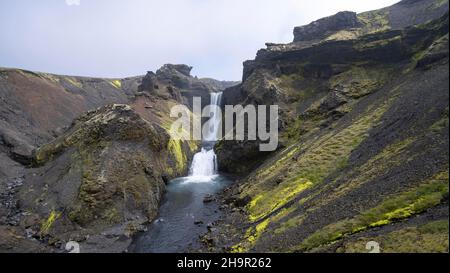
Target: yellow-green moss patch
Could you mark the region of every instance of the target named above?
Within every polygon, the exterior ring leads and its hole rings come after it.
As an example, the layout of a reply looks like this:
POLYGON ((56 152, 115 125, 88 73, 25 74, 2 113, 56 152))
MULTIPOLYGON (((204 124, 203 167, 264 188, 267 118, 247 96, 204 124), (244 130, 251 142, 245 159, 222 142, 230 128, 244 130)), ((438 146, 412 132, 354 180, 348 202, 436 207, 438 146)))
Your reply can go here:
POLYGON ((46 220, 42 221, 41 225, 40 234, 43 235, 47 235, 52 227, 54 223, 57 219, 61 217, 61 213, 56 211, 52 210, 46 220))
POLYGON ((343 246, 337 249, 337 252, 354 253, 364 253, 369 251, 365 248, 368 241, 374 241, 380 243, 380 251, 383 253, 449 253, 449 220, 444 220, 435 221, 416 227, 408 227, 375 237, 361 237, 355 241, 351 241, 343 244, 343 246))
POLYGON ((70 83, 72 85, 76 87, 81 89, 83 88, 83 84, 76 79, 71 77, 65 77, 64 79, 70 83))
MULTIPOLYGON (((270 179, 280 174, 283 169, 283 164, 275 164, 281 166, 279 170, 271 175, 266 172, 260 173, 254 178, 257 182, 252 184, 241 193, 244 196, 251 196, 253 200, 247 207, 251 221, 256 221, 268 215, 278 208, 289 202, 306 189, 323 182, 325 178, 334 172, 344 168, 351 153, 367 136, 368 131, 377 123, 389 106, 391 99, 376 108, 368 109, 366 114, 361 117, 349 126, 340 130, 336 133, 328 133, 316 140, 306 149, 301 154, 294 162, 291 173, 284 171, 283 175, 287 175, 287 178, 277 185, 269 184, 270 179)), ((297 152, 295 149, 287 153, 288 156, 282 158, 280 162, 284 162, 287 159, 293 160, 288 155, 292 156, 297 152)))
POLYGON ((170 139, 167 148, 168 150, 175 160, 176 166, 176 168, 179 173, 183 172, 186 166, 187 162, 186 156, 182 148, 182 141, 180 140, 170 139))
POLYGON ((373 11, 365 12, 358 15, 358 19, 364 24, 363 29, 363 33, 367 34, 370 33, 374 33, 382 31, 389 30, 390 28, 389 13, 389 11, 385 9, 380 9, 382 10, 377 10, 373 11))
POLYGON ((314 233, 303 241, 297 248, 304 251, 313 249, 322 245, 331 243, 336 240, 341 239, 344 235, 360 232, 369 228, 386 225, 394 221, 404 219, 416 214, 424 211, 439 204, 448 195, 449 185, 449 177, 448 170, 436 175, 418 186, 409 190, 387 199, 377 206, 360 214, 352 219, 346 219, 336 223, 331 224, 314 233))
POLYGON ((313 183, 312 183, 306 179, 300 178, 300 179, 286 183, 283 188, 278 191, 273 191, 261 194, 257 196, 251 201, 247 207, 250 214, 249 217, 250 221, 255 221, 264 217, 281 207, 291 200, 297 195, 307 189, 313 186, 313 183))
POLYGON ((236 245, 231 248, 231 252, 236 253, 240 253, 245 252, 252 248, 256 243, 261 236, 266 230, 269 224, 273 222, 277 222, 284 217, 291 213, 295 209, 291 208, 286 208, 281 210, 276 214, 272 216, 257 224, 256 226, 248 228, 244 236, 244 240, 240 243, 236 245))
POLYGON ((121 80, 112 80, 110 83, 111 85, 118 89, 121 89, 122 85, 122 84, 121 80))

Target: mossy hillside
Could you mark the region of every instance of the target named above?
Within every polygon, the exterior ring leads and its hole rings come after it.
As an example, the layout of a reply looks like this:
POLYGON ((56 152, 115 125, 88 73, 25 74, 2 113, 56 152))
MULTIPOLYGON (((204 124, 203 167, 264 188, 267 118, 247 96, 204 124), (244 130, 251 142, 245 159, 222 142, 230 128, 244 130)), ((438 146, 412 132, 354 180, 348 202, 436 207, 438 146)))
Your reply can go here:
MULTIPOLYGON (((143 119, 149 121, 158 125, 157 128, 160 129, 160 134, 165 136, 164 140, 158 141, 162 145, 161 149, 167 151, 163 156, 163 161, 165 161, 165 175, 166 179, 171 179, 180 176, 185 176, 188 170, 189 162, 200 146, 200 141, 193 140, 192 138, 186 138, 182 128, 177 128, 180 130, 174 133, 181 133, 177 137, 173 137, 172 134, 171 127, 178 117, 170 117, 172 107, 181 104, 173 99, 163 99, 159 97, 148 96, 144 94, 145 95, 138 96, 132 105, 133 109, 138 112, 143 119)), ((190 109, 186 108, 189 119, 196 118, 190 109)), ((158 89, 163 89, 162 84, 158 89)))
MULTIPOLYGON (((240 196, 251 196, 252 200, 247 207, 250 219, 253 221, 263 218, 284 205, 307 188, 320 184, 327 176, 343 167, 353 149, 357 147, 366 136, 371 127, 375 125, 389 106, 388 101, 377 108, 373 109, 368 109, 368 112, 357 120, 354 123, 338 132, 327 133, 318 139, 309 147, 299 155, 293 152, 293 157, 298 155, 297 159, 291 161, 289 165, 275 163, 276 168, 278 166, 278 171, 273 168, 259 172, 253 179, 257 182, 244 189, 240 196), (273 177, 283 172, 286 178, 278 185, 273 185, 272 181, 273 177)), ((283 162, 287 158, 281 158, 283 162)))
POLYGON ((327 226, 308 237, 299 246, 292 248, 295 250, 307 251, 323 245, 332 243, 343 238, 344 236, 364 231, 371 228, 386 225, 396 221, 411 217, 411 216, 422 212, 441 203, 448 196, 449 184, 449 179, 448 170, 437 174, 419 186, 393 196, 387 199, 377 206, 364 212, 357 216, 351 219, 347 219, 327 226))
POLYGON ((351 30, 342 30, 335 33, 327 37, 324 41, 333 41, 352 40, 358 38, 361 34, 362 31, 359 29, 353 29, 351 30))
POLYGON ((387 65, 380 65, 368 63, 362 63, 358 64, 332 67, 330 69, 335 71, 329 80, 319 80, 312 78, 306 78, 303 74, 308 64, 299 65, 296 69, 298 71, 292 74, 283 74, 273 81, 275 86, 289 98, 284 105, 282 119, 286 122, 286 127, 282 129, 280 139, 285 143, 289 144, 301 141, 301 137, 307 133, 311 134, 320 129, 322 125, 335 118, 349 113, 359 99, 377 90, 392 79, 393 72, 397 68, 387 65), (338 96, 341 102, 336 102, 334 96, 338 96), (323 92, 319 90, 327 90, 327 92, 323 92))
POLYGON ((283 218, 290 214, 295 208, 286 208, 279 211, 278 213, 271 216, 260 222, 253 225, 246 230, 243 240, 239 243, 231 247, 231 252, 236 253, 243 253, 248 251, 254 247, 258 240, 266 231, 270 224, 277 223, 283 218))
POLYGON ((61 79, 57 76, 47 73, 40 73, 40 75, 41 77, 54 83, 60 83, 61 79))
POLYGON ((175 161, 175 165, 177 173, 182 173, 186 170, 187 166, 187 158, 182 148, 182 140, 178 140, 170 139, 167 148, 170 153, 174 159, 175 161))
MULTIPOLYGON (((425 68, 434 71, 424 76, 419 66, 414 66, 406 72, 405 67, 411 67, 409 58, 419 50, 426 48, 440 35, 412 28, 404 31, 390 30, 389 11, 379 21, 388 28, 377 27, 374 33, 359 40, 336 43, 336 46, 351 46, 358 61, 351 62, 353 56, 340 60, 338 64, 331 64, 332 70, 310 74, 328 85, 326 89, 307 90, 305 82, 312 83, 312 79, 302 74, 305 64, 299 64, 305 59, 309 60, 299 43, 295 51, 290 47, 270 48, 259 53, 255 61, 246 63, 248 67, 244 85, 254 87, 248 93, 258 98, 271 97, 262 93, 272 91, 277 99, 287 99, 282 102, 284 112, 293 117, 294 122, 281 120, 284 148, 273 154, 255 170, 251 169, 248 176, 236 189, 237 199, 247 202, 244 226, 250 226, 235 245, 234 251, 319 251, 323 249, 333 251, 335 246, 358 237, 376 233, 381 234, 411 223, 426 222, 437 213, 442 213, 432 194, 424 193, 414 201, 395 199, 399 206, 391 209, 369 211, 383 202, 422 185, 435 173, 442 170, 446 161, 444 149, 446 144, 444 131, 448 124, 448 117, 439 117, 444 104, 436 101, 445 101, 445 90, 433 84, 420 84, 442 81, 441 67, 435 67, 445 61, 432 63, 425 68), (310 249, 297 247, 316 232, 335 224, 335 232, 331 232, 324 245, 314 246, 310 249), (275 88, 257 88, 262 81, 256 82, 258 70, 271 75, 268 81, 275 88), (345 99, 332 101, 329 95, 345 94, 345 99), (295 194, 297 188, 305 184, 305 180, 313 184, 295 194), (272 220, 286 210, 291 211, 276 221, 272 220), (354 125, 352 129, 340 135, 344 130, 354 125), (381 108, 380 115, 371 116, 381 108), (370 117, 363 122, 358 122, 365 117, 370 117), (324 149, 334 143, 335 147, 324 149), (400 88, 406 82, 408 87, 400 88), (328 105, 340 105, 335 108, 328 105), (423 214, 416 217, 409 215, 423 214)), ((322 58, 312 66, 324 67, 323 62, 332 60, 322 58)), ((327 43, 317 45, 316 52, 327 43)), ((246 100, 253 103, 253 96, 246 100)))
POLYGON ((132 211, 139 210, 144 212, 144 216, 151 219, 155 216, 160 197, 163 191, 163 183, 161 177, 161 171, 156 170, 160 162, 152 162, 148 157, 152 152, 144 147, 137 148, 132 148, 133 153, 128 155, 123 155, 116 143, 108 142, 104 142, 99 145, 86 147, 82 146, 78 148, 82 171, 82 182, 79 190, 78 201, 73 205, 68 214, 70 219, 80 225, 85 226, 91 226, 94 222, 98 225, 119 223, 125 220, 125 211, 130 210, 132 211), (127 169, 126 173, 122 172, 123 169, 127 169))
POLYGON ((74 121, 67 133, 49 143, 42 146, 34 152, 34 163, 39 166, 47 162, 52 160, 69 147, 80 144, 87 145, 96 144, 100 144, 105 141, 139 141, 147 138, 149 146, 156 151, 167 148, 165 144, 169 137, 160 128, 158 124, 150 123, 142 119, 127 105, 110 105, 93 111, 92 111, 74 121))
POLYGON ((403 38, 401 34, 395 35, 396 36, 388 35, 391 33, 386 33, 388 37, 382 37, 384 36, 378 37, 379 36, 373 37, 377 39, 369 39, 366 41, 361 41, 354 44, 354 49, 361 52, 366 51, 378 49, 385 47, 386 48, 389 46, 394 46, 399 45, 403 42, 402 41, 403 38))
POLYGON ((423 225, 408 227, 393 231, 384 235, 376 236, 365 236, 357 239, 357 240, 344 243, 343 246, 339 247, 336 251, 342 253, 363 253, 368 251, 365 247, 367 242, 372 241, 378 242, 380 245, 380 253, 449 253, 449 221, 448 220, 443 220, 433 221, 423 225))
MULTIPOLYGON (((182 176, 186 175, 189 167, 189 161, 192 157, 199 149, 200 141, 193 140, 192 138, 187 138, 182 137, 181 139, 170 138, 167 143, 167 148, 169 155, 167 159, 167 163, 171 167, 167 170, 170 177, 182 176)), ((159 115, 159 122, 164 130, 170 135, 171 131, 171 127, 173 123, 177 119, 164 115, 159 115)), ((167 102, 167 105, 163 108, 167 110, 160 111, 163 113, 170 113, 170 108, 175 105, 175 102, 167 102)), ((193 113, 189 110, 188 114, 191 119, 196 118, 193 113)))
POLYGON ((356 99, 362 97, 371 93, 382 87, 387 82, 392 78, 392 72, 396 69, 390 66, 384 65, 373 66, 369 65, 353 65, 350 69, 333 77, 330 81, 330 90, 338 90, 347 96, 356 99))
POLYGON ((82 82, 78 81, 76 78, 70 77, 64 77, 63 79, 70 83, 72 85, 80 89, 84 88, 83 87, 83 86, 82 82))
POLYGON ((440 132, 442 129, 450 127, 449 126, 449 117, 447 116, 445 117, 444 117, 435 123, 430 127, 430 130, 434 132, 440 132))
MULTIPOLYGON (((54 165, 66 164, 64 170, 55 169, 48 175, 61 177, 54 186, 50 181, 47 190, 36 189, 36 193, 29 193, 37 197, 36 210, 32 210, 46 219, 49 213, 42 205, 46 202, 64 210, 60 216, 55 219, 51 226, 58 225, 58 231, 51 228, 46 236, 59 240, 72 233, 71 225, 84 228, 83 234, 90 234, 101 231, 108 227, 122 225, 135 226, 131 230, 138 231, 140 225, 156 217, 160 201, 165 189, 165 181, 176 176, 185 175, 188 168, 188 159, 197 149, 197 141, 172 141, 162 121, 170 120, 167 115, 170 111, 160 111, 159 107, 147 108, 157 112, 144 118, 128 105, 110 105, 89 112, 75 120, 67 132, 52 142, 41 147, 35 153, 36 166, 48 170, 54 165), (69 191, 75 195, 69 199, 64 194, 61 202, 46 193, 55 191, 54 187, 60 187, 65 182, 69 188, 78 187, 69 191)), ((170 100, 166 103, 161 103, 161 108, 168 107, 176 102, 170 100)), ((47 179, 44 175, 40 180, 47 179)))
POLYGON ((449 1, 450 0, 437 0, 428 8, 431 9, 437 9, 445 5, 448 5, 449 1))
POLYGON ((65 207, 65 216, 74 223, 86 228, 102 228, 109 225, 126 222, 128 214, 140 215, 140 221, 150 220, 155 217, 164 188, 163 174, 167 171, 164 155, 168 153, 167 146, 168 137, 161 128, 142 119, 127 106, 114 105, 93 111, 78 119, 67 133, 36 152, 37 161, 47 165, 61 160, 62 155, 69 154, 70 160, 67 171, 59 175, 62 181, 68 180, 76 184, 77 170, 80 170, 80 177, 81 181, 76 199, 64 204, 55 204, 61 207, 65 207))
MULTIPOLYGON (((348 184, 344 183, 329 195, 329 193, 320 199, 320 203, 314 202, 314 206, 319 206, 323 203, 329 203, 354 188, 360 187, 362 183, 367 183, 374 179, 388 170, 388 169, 405 163, 405 157, 411 160, 416 156, 422 156, 409 153, 410 147, 418 138, 406 138, 389 145, 365 164, 361 165, 353 172, 347 175, 351 178, 348 184)), ((322 139, 315 137, 313 141, 309 140, 299 145, 293 145, 282 151, 264 164, 262 168, 256 172, 256 176, 252 175, 249 179, 253 182, 241 187, 243 193, 247 192, 247 189, 252 187, 261 188, 267 185, 275 185, 279 183, 283 184, 286 178, 285 172, 308 151, 317 141, 322 139), (266 180, 262 187, 260 182, 266 180), (273 173, 274 177, 268 177, 273 173), (261 179, 254 178, 259 176, 261 179)), ((300 214, 287 216, 279 223, 269 222, 274 224, 271 229, 278 238, 287 231, 301 224, 306 216, 300 214)), ((311 199, 311 193, 315 194, 321 192, 327 188, 334 187, 333 183, 328 183, 308 193, 306 197, 301 199, 298 204, 291 204, 289 208, 300 207, 307 201, 311 207, 311 203, 304 199, 311 199)), ((396 98, 395 92, 399 88, 394 88, 390 99, 379 107, 381 110, 380 115, 382 115, 389 106, 396 98)), ((250 219, 258 223, 266 220, 278 214, 269 213, 266 218, 260 218, 250 215, 250 219)), ((256 196, 246 207, 256 207, 262 198, 261 194, 256 196)), ((263 235, 267 237, 264 232, 258 232, 259 236, 253 237, 246 236, 256 241, 251 245, 255 245, 263 235)), ((347 164, 345 159, 337 164, 337 170, 345 168, 347 164)), ((374 108, 370 108, 360 115, 364 115, 368 112, 372 112, 374 108)), ((347 179, 344 172, 344 177, 339 176, 334 180, 347 179)), ((374 125, 378 124, 375 118, 374 125)), ((355 118, 354 122, 360 121, 355 118)))
MULTIPOLYGON (((408 149, 413 144, 416 139, 414 138, 406 138, 408 139, 398 141, 388 146, 365 163, 348 172, 341 174, 332 181, 322 187, 299 201, 299 204, 302 205, 307 202, 316 208, 330 203, 344 196, 348 193, 357 188, 361 187, 387 172, 388 170, 404 164, 406 158, 412 160, 413 158, 421 156, 420 154, 409 154, 408 149), (311 200, 324 192, 328 192, 326 195, 319 199, 312 201, 311 200), (336 183, 344 181, 346 183, 338 184, 336 183)), ((428 151, 424 151, 425 154, 428 151)))
POLYGON ((382 10, 377 10, 373 11, 365 12, 358 15, 358 19, 363 23, 362 33, 369 34, 383 31, 388 30, 390 29, 389 12, 389 10, 385 9, 380 9, 382 10))

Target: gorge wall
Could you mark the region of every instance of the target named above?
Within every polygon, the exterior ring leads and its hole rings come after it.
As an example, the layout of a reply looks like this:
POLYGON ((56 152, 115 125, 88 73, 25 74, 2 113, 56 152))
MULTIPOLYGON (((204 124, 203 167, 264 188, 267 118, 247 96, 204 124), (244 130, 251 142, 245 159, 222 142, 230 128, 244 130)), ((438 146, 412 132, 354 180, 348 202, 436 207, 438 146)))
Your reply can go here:
POLYGON ((78 241, 85 252, 124 252, 131 243, 133 234, 145 229, 145 224, 155 219, 167 181, 187 174, 190 159, 200 146, 198 142, 188 140, 172 141, 168 133, 171 123, 170 108, 178 103, 192 107, 192 97, 201 97, 204 105, 209 103, 210 93, 223 91, 222 105, 278 105, 280 109, 279 127, 280 141, 277 151, 260 153, 258 141, 219 141, 215 146, 221 171, 238 178, 219 198, 224 217, 212 225, 202 239, 205 248, 194 251, 241 252, 364 252, 367 241, 379 241, 384 252, 448 252, 449 216, 448 198, 449 126, 448 108, 449 100, 448 0, 404 0, 390 7, 358 14, 346 11, 294 29, 294 42, 286 44, 267 43, 267 48, 259 50, 255 59, 244 62, 242 83, 193 78, 190 66, 169 64, 143 76, 115 79, 64 76, 14 69, 0 69, 0 252, 63 252, 66 241, 78 241))

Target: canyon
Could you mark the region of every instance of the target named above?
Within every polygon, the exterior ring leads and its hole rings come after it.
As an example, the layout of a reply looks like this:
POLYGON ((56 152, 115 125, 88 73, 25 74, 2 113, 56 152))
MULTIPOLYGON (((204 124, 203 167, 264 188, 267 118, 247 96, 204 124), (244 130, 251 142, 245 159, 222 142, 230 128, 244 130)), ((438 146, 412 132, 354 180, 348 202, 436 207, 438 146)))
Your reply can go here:
MULTIPOLYGON (((0 69, 0 252, 65 252, 65 243, 72 241, 79 242, 82 252, 366 252, 366 242, 377 241, 382 252, 448 252, 449 224, 448 192, 449 144, 449 93, 448 0, 404 0, 392 6, 362 13, 344 11, 294 29, 294 42, 285 44, 267 43, 266 48, 258 51, 255 60, 244 61, 242 82, 227 82, 192 77, 190 66, 169 64, 144 76, 116 79, 64 76, 6 68, 0 69), (192 112, 194 97, 201 97, 203 107, 207 105, 279 106, 279 145, 275 151, 260 151, 260 140, 227 140, 209 135, 200 141, 171 138, 169 132, 174 119, 170 117, 170 108, 181 103, 192 112)), ((219 127, 215 121, 209 132, 217 133, 219 127)), ((237 130, 228 128, 223 134, 237 130)))

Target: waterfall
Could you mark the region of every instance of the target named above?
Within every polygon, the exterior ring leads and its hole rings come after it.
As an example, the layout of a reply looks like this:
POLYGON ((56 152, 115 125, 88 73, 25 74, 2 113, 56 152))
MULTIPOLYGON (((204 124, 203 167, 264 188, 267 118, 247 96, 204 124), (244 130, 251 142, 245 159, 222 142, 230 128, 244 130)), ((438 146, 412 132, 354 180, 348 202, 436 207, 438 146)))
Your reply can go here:
POLYGON ((203 137, 203 146, 200 152, 194 155, 193 161, 190 170, 190 177, 208 177, 216 175, 218 172, 218 168, 217 157, 214 151, 214 144, 217 139, 217 135, 219 127, 221 115, 218 114, 219 108, 221 103, 222 93, 211 93, 211 100, 210 104, 213 105, 219 106, 212 109, 212 117, 208 123, 209 129, 203 137))
POLYGON ((208 150, 202 147, 201 151, 194 156, 190 172, 190 176, 211 176, 217 174, 217 164, 216 155, 213 149, 208 150))
POLYGON ((220 122, 222 121, 220 119, 221 115, 217 112, 221 111, 220 106, 222 96, 222 92, 218 92, 220 93, 212 93, 211 96, 211 100, 210 105, 218 106, 219 107, 214 107, 211 112, 212 114, 212 118, 208 121, 209 127, 207 134, 203 136, 203 141, 213 142, 217 141, 217 135, 219 127, 220 122))

